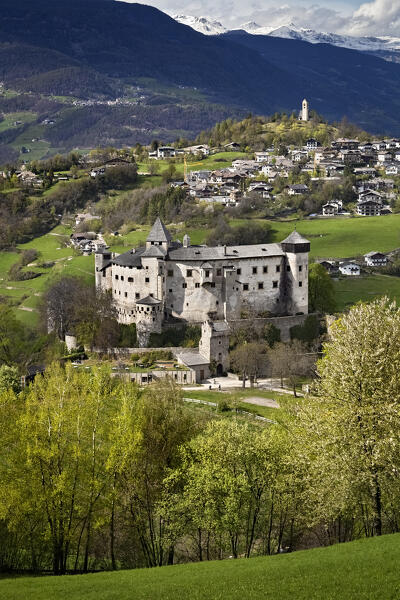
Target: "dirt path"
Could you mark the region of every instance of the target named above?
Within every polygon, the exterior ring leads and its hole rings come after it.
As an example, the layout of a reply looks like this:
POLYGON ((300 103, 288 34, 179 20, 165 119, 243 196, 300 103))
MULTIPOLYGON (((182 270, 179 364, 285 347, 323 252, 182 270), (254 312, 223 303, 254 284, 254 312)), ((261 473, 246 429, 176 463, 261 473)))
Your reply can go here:
POLYGON ((275 400, 266 398, 258 397, 254 396, 256 397, 250 397, 242 399, 242 402, 247 403, 252 405, 256 405, 265 407, 274 408, 280 408, 280 405, 275 400))

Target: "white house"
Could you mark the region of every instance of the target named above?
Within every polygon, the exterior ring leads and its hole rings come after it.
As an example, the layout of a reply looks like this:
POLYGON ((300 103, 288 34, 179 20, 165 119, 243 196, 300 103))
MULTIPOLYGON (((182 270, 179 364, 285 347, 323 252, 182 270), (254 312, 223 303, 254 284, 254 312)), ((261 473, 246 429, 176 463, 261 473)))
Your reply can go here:
POLYGON ((364 255, 364 259, 367 266, 376 267, 382 267, 387 265, 388 261, 388 259, 386 255, 382 253, 372 251, 364 255))
POLYGON ((342 211, 343 204, 341 200, 337 200, 326 203, 322 208, 322 214, 325 216, 334 216, 338 214, 338 213, 342 211))
POLYGON ((340 263, 339 264, 339 270, 341 274, 348 276, 360 276, 360 271, 361 273, 360 267, 358 264, 351 262, 342 262, 340 263))
POLYGON ((265 152, 256 152, 254 153, 255 157, 255 161, 259 163, 268 162, 269 162, 271 157, 269 152, 263 151, 265 152))

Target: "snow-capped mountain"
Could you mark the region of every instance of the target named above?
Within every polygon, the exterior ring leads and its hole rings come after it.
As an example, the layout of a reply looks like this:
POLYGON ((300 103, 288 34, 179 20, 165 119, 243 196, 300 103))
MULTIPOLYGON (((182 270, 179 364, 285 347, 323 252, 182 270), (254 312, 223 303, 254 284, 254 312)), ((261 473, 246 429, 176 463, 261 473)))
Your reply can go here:
POLYGON ((275 37, 300 40, 315 44, 321 43, 325 43, 350 49, 369 52, 373 52, 385 50, 400 50, 400 38, 386 37, 363 37, 347 36, 331 33, 318 32, 312 29, 298 28, 292 24, 289 24, 269 31, 267 34, 265 28, 253 29, 250 33, 261 35, 269 35, 275 37))
POLYGON ((200 17, 181 15, 176 15, 172 17, 180 23, 187 25, 203 34, 208 35, 216 35, 225 33, 228 31, 220 22, 204 17, 200 17))
MULTIPOLYGON (((241 30, 254 35, 267 35, 275 37, 305 41, 314 44, 325 43, 345 48, 372 53, 379 52, 389 52, 400 53, 400 38, 384 36, 380 37, 364 37, 346 36, 332 33, 318 32, 312 29, 301 28, 292 23, 287 24, 276 28, 261 25, 253 21, 249 21, 236 29, 241 30)), ((219 22, 206 17, 199 17, 180 15, 172 17, 176 20, 187 25, 200 32, 207 35, 216 35, 226 33, 230 31, 219 22)))

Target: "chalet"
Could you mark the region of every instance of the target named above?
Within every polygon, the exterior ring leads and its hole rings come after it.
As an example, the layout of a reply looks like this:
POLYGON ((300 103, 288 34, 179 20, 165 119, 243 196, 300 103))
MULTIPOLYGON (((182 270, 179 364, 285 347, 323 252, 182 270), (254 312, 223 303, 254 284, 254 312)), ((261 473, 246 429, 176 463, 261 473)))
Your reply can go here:
POLYGON ((363 200, 358 202, 356 209, 356 213, 361 216, 380 216, 382 209, 382 202, 375 200, 363 200))
POLYGON ((249 193, 258 195, 265 199, 267 199, 271 198, 271 194, 270 193, 272 189, 272 186, 268 185, 258 184, 259 185, 254 185, 249 187, 248 192, 249 193))
POLYGON ((291 185, 287 186, 288 194, 292 196, 295 195, 300 195, 309 193, 309 189, 307 185, 303 184, 293 184, 295 185, 291 185))
POLYGON ((388 175, 396 175, 400 174, 400 165, 398 165, 393 163, 389 163, 385 165, 384 164, 385 174, 388 175))
POLYGON ((223 147, 225 151, 240 151, 241 147, 240 144, 239 144, 235 142, 231 142, 227 144, 223 146, 223 147))
POLYGON ((338 213, 342 212, 342 208, 343 206, 342 201, 338 200, 334 200, 325 204, 322 208, 322 212, 323 216, 336 216, 338 213))
POLYGON ((392 156, 390 153, 385 150, 381 150, 383 151, 378 151, 377 159, 379 163, 384 163, 389 161, 390 159, 391 161, 392 156))
POLYGON ((176 156, 176 151, 174 147, 164 146, 162 146, 157 149, 157 158, 160 159, 171 158, 176 156))
POLYGON ((321 143, 314 138, 309 138, 306 142, 306 146, 307 150, 314 150, 320 147, 321 147, 321 143))
POLYGON ((254 153, 255 157, 255 161, 258 163, 269 162, 271 158, 271 156, 269 152, 265 151, 263 152, 256 152, 254 153))
POLYGON ((183 148, 184 153, 187 154, 191 154, 201 156, 199 155, 208 156, 210 153, 210 148, 208 145, 205 144, 201 145, 191 146, 183 148))
POLYGON ((338 274, 339 270, 337 265, 335 261, 331 261, 323 260, 322 261, 318 261, 328 272, 330 275, 334 275, 338 274))
POLYGON ((373 140, 372 143, 373 148, 378 151, 385 150, 386 150, 386 142, 383 140, 373 140))
POLYGON ((367 266, 374 267, 381 267, 386 266, 388 262, 388 258, 385 254, 378 252, 376 252, 372 251, 364 255, 364 259, 367 266))
POLYGON ((400 161, 400 152, 399 150, 395 152, 394 157, 396 161, 400 161))
POLYGON ((359 265, 353 262, 340 262, 339 265, 339 271, 342 275, 351 276, 360 276, 361 270, 359 265))
POLYGON ((291 154, 292 161, 296 162, 300 162, 300 161, 308 158, 308 152, 305 150, 293 150, 291 154))
POLYGON ((376 175, 376 169, 372 167, 356 167, 354 170, 354 174, 357 175, 362 176, 366 176, 375 177, 376 175))
POLYGON ((356 150, 355 150, 344 149, 340 151, 339 156, 344 163, 344 164, 348 165, 352 165, 361 164, 363 161, 360 151, 356 150))
POLYGON ((331 144, 332 147, 336 149, 345 150, 356 150, 359 148, 359 144, 358 140, 345 138, 337 138, 339 139, 333 141, 331 144))

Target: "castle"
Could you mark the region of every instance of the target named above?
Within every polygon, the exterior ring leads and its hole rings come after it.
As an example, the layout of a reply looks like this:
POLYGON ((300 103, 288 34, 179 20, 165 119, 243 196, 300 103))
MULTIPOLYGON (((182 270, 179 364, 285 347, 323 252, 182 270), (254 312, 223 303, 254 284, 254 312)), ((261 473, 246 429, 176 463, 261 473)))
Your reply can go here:
POLYGON ((200 324, 210 321, 219 322, 237 321, 246 312, 255 315, 285 315, 308 314, 308 259, 310 242, 295 231, 281 243, 235 246, 224 246, 212 247, 191 245, 189 237, 185 235, 182 243, 174 241, 162 221, 157 217, 144 246, 118 255, 103 249, 97 251, 95 257, 96 289, 111 291, 120 322, 127 324, 136 322, 139 344, 146 347, 151 332, 160 333, 165 322, 179 320, 185 323, 200 324))

